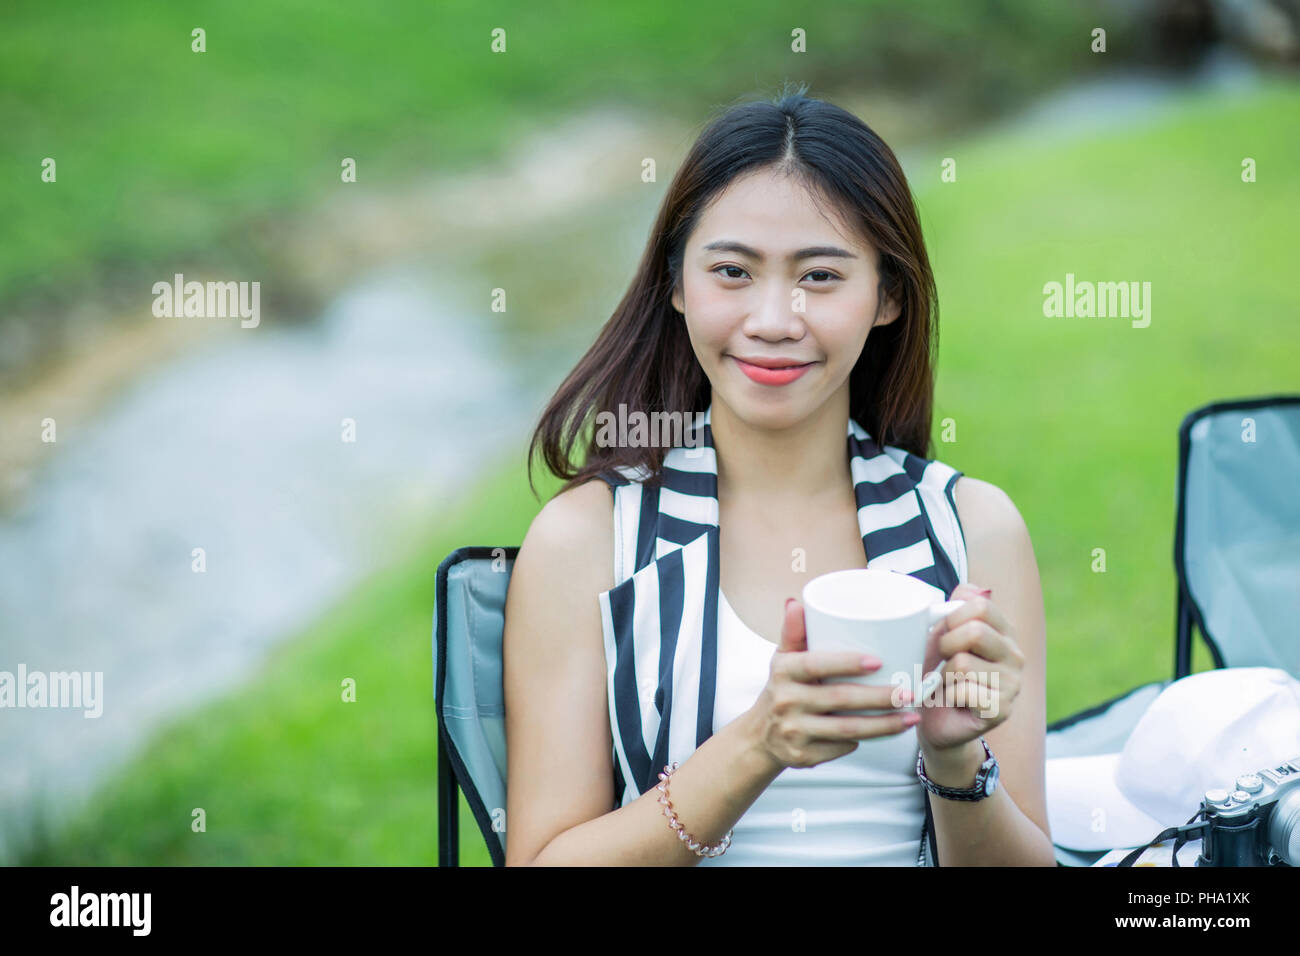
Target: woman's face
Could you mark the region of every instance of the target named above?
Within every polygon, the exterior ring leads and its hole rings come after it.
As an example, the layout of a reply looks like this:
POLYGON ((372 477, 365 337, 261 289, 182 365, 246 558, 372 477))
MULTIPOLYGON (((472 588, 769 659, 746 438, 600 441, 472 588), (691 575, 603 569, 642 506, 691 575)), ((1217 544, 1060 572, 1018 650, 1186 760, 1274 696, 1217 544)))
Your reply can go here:
MULTIPOLYGON (((862 241, 833 211, 824 214, 805 189, 791 179, 762 170, 737 178, 702 215, 685 247, 681 283, 672 293, 672 305, 684 315, 692 347, 713 388, 713 400, 723 402, 739 418, 753 425, 775 428, 789 427, 805 419, 843 388, 847 399, 848 377, 862 351, 877 310, 878 267, 876 249, 862 241), (774 370, 755 366, 802 366, 796 369, 774 370)), ((889 301, 875 324, 886 325, 898 318, 899 306, 889 301)))

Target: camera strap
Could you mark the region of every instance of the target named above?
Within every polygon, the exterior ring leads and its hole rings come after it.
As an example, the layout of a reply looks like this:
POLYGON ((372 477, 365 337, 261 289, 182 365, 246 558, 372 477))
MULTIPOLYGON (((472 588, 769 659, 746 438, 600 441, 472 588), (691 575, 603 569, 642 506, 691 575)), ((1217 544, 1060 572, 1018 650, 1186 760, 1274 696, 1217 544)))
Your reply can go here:
POLYGON ((1173 837, 1172 867, 1179 867, 1178 852, 1185 843, 1203 837, 1209 821, 1194 823, 1203 816, 1204 807, 1196 812, 1184 825, 1163 830, 1147 844, 1134 849, 1115 865, 1119 867, 1131 867, 1145 850, 1173 837))

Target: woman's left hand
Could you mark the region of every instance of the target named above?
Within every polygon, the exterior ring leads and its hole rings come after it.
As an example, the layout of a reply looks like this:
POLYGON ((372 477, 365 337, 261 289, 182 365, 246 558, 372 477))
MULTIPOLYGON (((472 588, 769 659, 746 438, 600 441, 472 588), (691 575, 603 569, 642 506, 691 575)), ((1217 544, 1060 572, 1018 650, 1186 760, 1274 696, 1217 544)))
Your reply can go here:
POLYGON ((980 587, 965 582, 957 586, 949 599, 966 602, 933 627, 928 636, 922 674, 928 674, 944 660, 943 679, 929 698, 916 704, 921 720, 916 729, 922 744, 932 753, 961 747, 1006 720, 1021 687, 1024 660, 1009 621, 980 587))

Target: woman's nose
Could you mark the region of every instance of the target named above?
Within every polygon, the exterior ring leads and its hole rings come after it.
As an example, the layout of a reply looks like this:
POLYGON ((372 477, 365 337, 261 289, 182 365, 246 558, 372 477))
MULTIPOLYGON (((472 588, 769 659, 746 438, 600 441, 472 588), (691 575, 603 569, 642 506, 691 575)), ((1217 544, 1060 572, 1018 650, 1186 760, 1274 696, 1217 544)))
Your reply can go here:
POLYGON ((802 337, 804 322, 804 297, 800 290, 783 282, 773 282, 763 289, 745 324, 745 332, 755 337, 778 339, 790 338, 797 339, 802 337))

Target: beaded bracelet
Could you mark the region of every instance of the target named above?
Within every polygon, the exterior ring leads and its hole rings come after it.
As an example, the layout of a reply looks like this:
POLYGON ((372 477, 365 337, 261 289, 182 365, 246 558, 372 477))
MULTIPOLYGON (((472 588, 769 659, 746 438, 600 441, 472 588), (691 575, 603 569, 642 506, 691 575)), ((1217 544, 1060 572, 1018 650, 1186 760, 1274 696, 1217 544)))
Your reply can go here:
POLYGON ((668 779, 678 767, 678 763, 674 762, 665 767, 663 772, 658 774, 660 782, 657 787, 660 792, 659 803, 664 806, 664 814, 668 819, 670 827, 677 832, 679 838, 688 848, 699 856, 716 857, 722 855, 731 844, 733 830, 729 830, 719 843, 713 846, 703 846, 686 832, 670 803, 667 793, 668 779))

